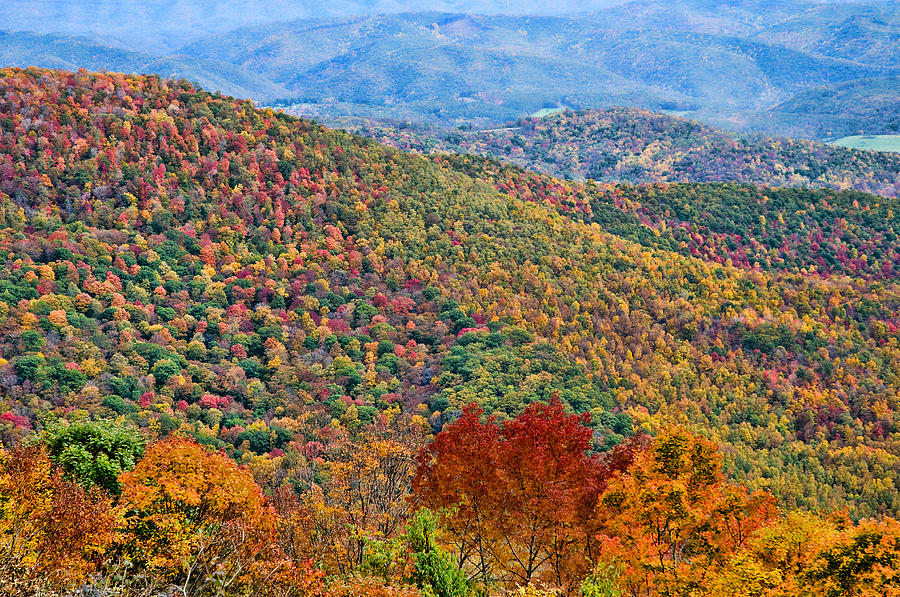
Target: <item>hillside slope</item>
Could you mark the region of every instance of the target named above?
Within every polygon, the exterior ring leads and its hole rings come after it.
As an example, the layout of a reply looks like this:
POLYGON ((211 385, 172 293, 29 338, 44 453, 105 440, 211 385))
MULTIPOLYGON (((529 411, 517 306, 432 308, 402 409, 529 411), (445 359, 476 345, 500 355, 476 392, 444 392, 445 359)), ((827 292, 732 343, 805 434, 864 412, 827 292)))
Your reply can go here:
POLYGON ((867 134, 897 134, 900 129, 900 77, 868 79, 827 86, 802 93, 760 115, 753 125, 757 130, 781 130, 790 135, 817 138, 837 138, 850 135, 867 134))
POLYGON ((850 150, 808 141, 750 135, 738 136, 697 122, 642 110, 624 108, 578 112, 568 111, 540 118, 528 118, 505 127, 483 131, 429 129, 377 123, 352 128, 358 132, 407 151, 469 153, 489 157, 562 178, 616 182, 743 182, 771 186, 853 189, 894 197, 900 192, 900 155, 850 150))
POLYGON ((241 457, 273 460, 316 439, 303 433, 311 424, 358 426, 405 409, 436 431, 474 401, 504 420, 555 394, 594 421, 594 446, 606 450, 640 428, 654 433, 678 421, 722 443, 730 476, 773 491, 786 506, 848 507, 856 515, 896 511, 900 468, 895 430, 900 384, 900 299, 896 201, 861 194, 761 192, 749 187, 671 185, 606 189, 568 183, 473 158, 428 160, 268 110, 157 78, 8 69, 0 71, 0 341, 0 432, 6 443, 65 416, 121 414, 158 437, 175 429, 241 457), (736 208, 743 220, 728 228, 736 208))

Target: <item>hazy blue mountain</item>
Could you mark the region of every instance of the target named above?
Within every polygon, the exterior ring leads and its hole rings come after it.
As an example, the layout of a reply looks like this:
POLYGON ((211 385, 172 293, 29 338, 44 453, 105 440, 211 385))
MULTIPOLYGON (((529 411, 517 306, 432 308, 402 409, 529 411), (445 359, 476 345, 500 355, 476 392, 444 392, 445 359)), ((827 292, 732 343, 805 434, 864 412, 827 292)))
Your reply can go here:
POLYGON ((882 2, 851 4, 833 4, 817 6, 797 13, 779 22, 774 22, 758 32, 755 37, 762 41, 779 43, 789 47, 819 55, 851 60, 867 64, 900 65, 900 3, 894 1, 882 2))
POLYGON ((435 11, 489 14, 562 14, 594 11, 625 2, 627 0, 556 0, 549 2, 538 0, 176 0, 3 0, 0 5, 4 14, 0 27, 9 30, 86 35, 134 49, 162 53, 203 36, 232 30, 247 25, 306 18, 339 17, 420 11, 435 11))
POLYGON ((897 3, 892 0, 858 0, 839 1, 789 0, 634 0, 602 11, 602 21, 605 27, 625 29, 642 28, 664 29, 685 32, 726 34, 746 38, 755 36, 759 40, 817 53, 831 54, 846 59, 868 54, 866 61, 897 58, 896 52, 878 53, 885 41, 896 40, 898 21, 897 3))
POLYGON ((238 65, 220 61, 174 56, 158 56, 121 49, 83 38, 68 36, 0 32, 0 63, 4 66, 36 66, 74 70, 80 68, 131 73, 155 74, 171 78, 185 78, 198 83, 206 89, 240 97, 275 98, 288 93, 283 87, 238 65))
MULTIPOLYGON (((301 20, 288 23, 247 27, 221 35, 212 36, 179 49, 182 54, 231 63, 265 75, 289 90, 302 105, 299 111, 317 116, 352 115, 413 119, 464 119, 480 116, 502 121, 526 114, 548 104, 579 108, 626 105, 691 112, 692 116, 724 125, 741 126, 797 94, 828 85, 900 74, 897 64, 883 58, 871 63, 834 57, 838 52, 818 53, 777 43, 774 34, 763 35, 762 24, 749 18, 763 7, 754 1, 755 13, 741 2, 721 3, 720 12, 733 15, 728 28, 715 19, 716 7, 687 2, 679 4, 634 3, 599 14, 578 17, 552 16, 519 17, 424 13, 340 19, 301 20), (698 23, 675 28, 665 27, 667 14, 693 18, 698 23), (629 23, 618 19, 629 11, 635 16, 629 23)), ((820 5, 805 2, 784 3, 776 14, 780 20, 820 5)), ((818 24, 809 38, 822 35, 818 24)))
POLYGON ((881 78, 857 80, 814 89, 797 95, 785 102, 759 115, 752 124, 756 130, 781 130, 790 135, 816 138, 833 139, 849 135, 868 134, 900 134, 900 77, 881 78))
MULTIPOLYGON (((0 53, 8 63, 150 72, 183 75, 207 87, 262 100, 281 98, 297 112, 326 120, 347 116, 457 122, 477 119, 502 123, 550 105, 580 109, 627 106, 679 112, 720 126, 822 137, 837 123, 816 106, 829 101, 829 91, 862 82, 900 77, 900 1, 828 2, 809 0, 601 0, 556 2, 479 0, 399 0, 271 1, 164 0, 86 3, 79 0, 25 0, 12 3, 8 28, 67 29, 65 37, 11 39, 0 53), (818 118, 823 126, 809 126, 818 118)), ((890 111, 876 106, 867 112, 849 110, 838 128, 877 133, 886 125, 877 119, 890 111)), ((867 104, 865 93, 859 90, 846 101, 867 104)))

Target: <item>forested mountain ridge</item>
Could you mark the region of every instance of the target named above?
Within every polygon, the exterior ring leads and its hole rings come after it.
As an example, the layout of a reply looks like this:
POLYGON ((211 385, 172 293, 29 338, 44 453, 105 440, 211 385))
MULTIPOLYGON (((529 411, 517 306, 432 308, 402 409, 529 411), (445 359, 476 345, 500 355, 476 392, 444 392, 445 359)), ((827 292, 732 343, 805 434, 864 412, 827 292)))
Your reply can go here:
POLYGON ((860 278, 880 278, 886 273, 892 276, 900 256, 896 244, 893 204, 879 197, 855 192, 768 188, 733 183, 711 184, 608 184, 564 182, 485 159, 468 156, 438 156, 436 160, 462 170, 479 179, 489 181, 501 192, 529 201, 543 203, 574 219, 601 224, 607 231, 642 244, 722 264, 781 273, 802 274, 813 272, 826 277, 848 275, 860 278))
MULTIPOLYGON (((732 488, 719 473, 719 446, 729 480, 772 493, 783 508, 847 509, 855 518, 896 513, 899 465, 895 432, 900 365, 897 200, 858 193, 716 185, 595 186, 561 181, 471 156, 426 158, 159 77, 8 69, 0 71, 0 377, 0 431, 5 445, 90 418, 119 419, 153 442, 142 465, 118 478, 133 534, 154 558, 146 565, 185 580, 167 545, 188 549, 193 526, 183 543, 141 538, 142 521, 170 502, 149 492, 166 458, 205 459, 243 493, 222 497, 222 517, 234 506, 264 515, 262 494, 276 501, 288 529, 317 528, 288 544, 329 574, 386 570, 373 559, 406 521, 405 496, 413 489, 437 509, 445 504, 444 470, 452 459, 501 467, 523 462, 523 446, 554 452, 529 434, 542 425, 572 431, 575 459, 556 485, 586 522, 571 572, 545 558, 523 570, 511 555, 477 578, 506 583, 582 578, 599 528, 620 543, 611 568, 651 553, 643 542, 629 543, 625 521, 641 519, 629 466, 667 491, 685 470, 697 492, 679 494, 692 514, 693 563, 717 569, 720 583, 736 582, 726 564, 752 530, 773 519, 767 497, 732 488), (416 453, 429 439, 465 427, 484 440, 479 458, 454 453, 459 442, 433 444, 434 464, 412 482, 416 453), (384 513, 359 520, 371 503, 349 490, 397 473, 384 513), (183 437, 223 451, 249 468, 239 474, 183 437), (708 521, 730 522, 735 515, 742 539, 736 543, 708 521), (599 512, 581 502, 608 486, 613 490, 599 512), (496 417, 490 424, 461 410, 473 403, 496 417), (573 479, 596 481, 586 495, 573 479)), ((622 568, 621 586, 694 578, 672 560, 672 569, 622 568)), ((824 541, 854 541, 852 523, 819 521, 824 541)), ((811 572, 805 583, 831 582, 825 558, 820 578, 811 572)), ((491 504, 509 501, 503 492, 489 487, 491 504)), ((829 547, 816 543, 808 558, 829 547)), ((702 589, 717 595, 712 579, 702 589)), ((449 521, 448 533, 466 521, 449 521)))
POLYGON ((615 108, 579 112, 567 111, 542 117, 531 117, 506 126, 482 131, 461 129, 454 130, 373 123, 351 127, 357 132, 405 150, 426 154, 437 152, 468 153, 494 158, 525 168, 562 178, 581 180, 588 178, 608 182, 746 182, 759 185, 860 190, 894 198, 900 191, 900 154, 852 150, 799 139, 770 138, 758 135, 736 135, 693 121, 638 109, 615 108))

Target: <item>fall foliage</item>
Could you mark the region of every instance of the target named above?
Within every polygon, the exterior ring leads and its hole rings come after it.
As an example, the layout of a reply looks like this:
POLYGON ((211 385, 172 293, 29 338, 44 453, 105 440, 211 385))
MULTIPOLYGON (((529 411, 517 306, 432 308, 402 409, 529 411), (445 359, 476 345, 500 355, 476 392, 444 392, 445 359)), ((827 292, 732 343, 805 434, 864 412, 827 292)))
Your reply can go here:
POLYGON ((585 418, 566 414, 561 403, 555 400, 549 404, 532 403, 521 415, 501 425, 490 419, 482 423, 483 411, 473 406, 467 408, 458 420, 445 428, 422 454, 420 469, 413 486, 422 505, 435 510, 449 509, 445 524, 453 539, 457 562, 474 577, 484 581, 499 580, 508 584, 529 584, 540 579, 561 586, 575 585, 586 573, 598 553, 595 534, 599 531, 595 510, 596 501, 612 471, 610 463, 627 466, 627 451, 635 446, 628 444, 617 450, 625 459, 615 455, 591 455, 591 430, 584 425, 585 418))
POLYGON ((541 117, 531 117, 485 131, 401 126, 390 126, 382 122, 369 122, 356 127, 359 133, 404 150, 425 154, 442 153, 469 153, 495 159, 559 178, 580 180, 591 179, 609 182, 743 182, 769 187, 806 187, 864 191, 893 198, 900 192, 897 157, 891 153, 859 152, 802 139, 772 138, 757 134, 738 135, 691 120, 636 108, 609 108, 602 110, 567 110, 541 117))
POLYGON ((96 490, 87 490, 63 478, 61 471, 54 469, 45 449, 39 446, 17 448, 11 451, 0 451, 0 585, 4 594, 29 594, 37 587, 61 589, 84 582, 103 562, 103 556, 114 540, 116 521, 108 498, 96 490))
POLYGON ((423 158, 179 82, 152 77, 31 69, 0 70, 0 390, 3 574, 26 592, 71 591, 85 583, 120 593, 457 595, 472 591, 655 594, 744 590, 749 595, 892 591, 900 472, 895 434, 900 380, 897 200, 860 193, 723 184, 606 185, 562 181, 471 156, 423 158))
POLYGON ((769 521, 775 511, 770 495, 748 493, 746 489, 726 483, 721 473, 721 457, 715 444, 676 428, 656 438, 650 448, 638 456, 632 466, 616 474, 601 499, 600 560, 612 569, 621 569, 620 583, 628 595, 676 594, 704 587, 707 573, 722 565, 728 555, 743 547, 751 534, 769 521))

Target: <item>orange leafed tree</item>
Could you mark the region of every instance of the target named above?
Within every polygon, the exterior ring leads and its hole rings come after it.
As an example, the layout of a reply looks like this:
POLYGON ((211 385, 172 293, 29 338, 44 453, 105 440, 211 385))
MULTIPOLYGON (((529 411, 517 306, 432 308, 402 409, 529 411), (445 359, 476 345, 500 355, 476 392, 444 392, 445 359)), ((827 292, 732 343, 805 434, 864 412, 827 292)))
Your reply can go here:
POLYGON ((116 520, 108 498, 97 490, 86 490, 77 484, 64 480, 59 469, 54 469, 47 453, 43 446, 19 447, 11 452, 0 450, 0 585, 11 594, 25 594, 36 588, 59 590, 76 586, 97 570, 113 540, 116 520))
POLYGON ((603 523, 601 561, 607 570, 622 570, 621 577, 617 581, 629 595, 671 595, 687 588, 698 590, 702 588, 710 571, 724 564, 729 555, 742 546, 754 531, 770 520, 775 513, 772 497, 762 493, 748 493, 746 489, 726 482, 721 471, 721 457, 717 445, 680 429, 675 429, 655 439, 649 449, 638 455, 631 467, 618 473, 610 483, 597 508, 603 523))
POLYGON ((186 594, 191 594, 210 582, 233 591, 253 587, 254 591, 273 590, 282 583, 298 594, 307 594, 316 590, 318 575, 284 558, 276 539, 276 517, 250 473, 223 454, 212 453, 190 439, 172 437, 151 445, 144 457, 134 470, 121 476, 123 490, 120 506, 124 513, 124 531, 126 549, 134 560, 157 575, 166 578, 186 594))

